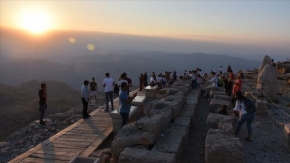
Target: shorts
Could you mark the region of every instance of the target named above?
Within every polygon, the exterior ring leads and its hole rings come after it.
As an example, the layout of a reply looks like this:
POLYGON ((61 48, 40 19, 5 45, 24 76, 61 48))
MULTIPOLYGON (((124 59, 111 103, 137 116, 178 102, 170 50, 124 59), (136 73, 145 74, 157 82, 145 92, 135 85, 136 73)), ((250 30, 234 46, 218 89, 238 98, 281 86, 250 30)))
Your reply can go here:
POLYGON ((96 96, 97 95, 97 91, 91 91, 90 94, 90 96, 96 96))

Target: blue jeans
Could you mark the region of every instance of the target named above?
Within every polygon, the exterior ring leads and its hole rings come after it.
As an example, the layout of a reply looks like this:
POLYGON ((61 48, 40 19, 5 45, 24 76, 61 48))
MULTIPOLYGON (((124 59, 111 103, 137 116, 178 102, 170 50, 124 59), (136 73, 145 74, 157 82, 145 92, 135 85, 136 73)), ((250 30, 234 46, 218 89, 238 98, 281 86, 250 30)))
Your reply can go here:
POLYGON ((39 104, 40 118, 39 122, 41 123, 44 122, 43 119, 46 108, 46 104, 39 104))
POLYGON ((113 109, 114 108, 113 101, 113 91, 108 91, 110 92, 105 92, 106 102, 106 110, 110 109, 109 108, 108 104, 109 102, 109 97, 111 102, 112 108, 113 109))
POLYGON ((240 117, 240 121, 239 119, 236 132, 237 135, 241 129, 241 128, 243 124, 243 123, 247 121, 247 125, 248 135, 252 135, 252 127, 251 125, 254 119, 254 113, 246 113, 248 114, 244 114, 240 117))

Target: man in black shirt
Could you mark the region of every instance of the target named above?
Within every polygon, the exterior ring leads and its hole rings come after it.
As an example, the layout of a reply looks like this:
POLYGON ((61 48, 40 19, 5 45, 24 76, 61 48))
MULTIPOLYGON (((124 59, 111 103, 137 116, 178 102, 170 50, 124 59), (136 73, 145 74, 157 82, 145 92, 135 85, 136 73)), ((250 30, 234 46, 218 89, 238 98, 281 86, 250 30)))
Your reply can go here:
POLYGON ((40 118, 39 123, 43 125, 45 125, 45 121, 43 121, 43 119, 46 107, 47 107, 46 101, 47 95, 46 85, 47 84, 43 83, 41 84, 41 88, 38 93, 39 97, 39 104, 40 118))

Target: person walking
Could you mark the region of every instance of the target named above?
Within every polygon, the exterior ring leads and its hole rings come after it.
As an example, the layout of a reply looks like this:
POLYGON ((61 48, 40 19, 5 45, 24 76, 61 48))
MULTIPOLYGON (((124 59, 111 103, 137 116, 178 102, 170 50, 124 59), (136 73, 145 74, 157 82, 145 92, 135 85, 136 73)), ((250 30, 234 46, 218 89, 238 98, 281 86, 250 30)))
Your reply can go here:
POLYGON ((120 107, 120 114, 122 118, 122 120, 121 129, 128 121, 131 105, 132 104, 130 104, 137 95, 137 92, 132 95, 134 96, 130 97, 129 96, 126 91, 128 86, 128 84, 124 82, 124 83, 121 84, 121 91, 119 95, 120 107))
POLYGON ((81 88, 81 94, 82 98, 81 96, 83 107, 83 119, 89 118, 90 116, 87 111, 88 107, 89 97, 89 93, 88 89, 89 81, 85 80, 84 83, 84 84, 81 88))
POLYGON ((90 81, 90 104, 93 96, 95 100, 95 103, 97 103, 97 95, 98 91, 97 84, 95 81, 95 78, 93 76, 92 81, 91 83, 90 81))
POLYGON ((251 142, 252 130, 252 123, 254 120, 255 113, 253 112, 247 112, 245 105, 245 101, 249 100, 245 98, 241 92, 242 91, 237 91, 235 94, 237 100, 236 103, 235 107, 234 107, 233 111, 228 112, 231 113, 239 114, 240 116, 237 127, 235 134, 237 136, 239 133, 244 122, 247 122, 247 127, 248 135, 245 139, 250 142, 251 142))
POLYGON ((40 90, 38 91, 39 99, 39 107, 40 115, 39 124, 44 125, 46 125, 45 121, 43 119, 45 111, 47 107, 46 101, 47 97, 47 92, 46 85, 47 84, 43 83, 42 82, 40 90))
POLYGON ((113 91, 115 84, 114 80, 111 76, 110 78, 110 74, 108 73, 105 74, 106 77, 103 81, 103 86, 105 89, 106 104, 106 108, 105 111, 109 111, 109 98, 110 98, 112 109, 113 110, 114 110, 113 97, 113 91))

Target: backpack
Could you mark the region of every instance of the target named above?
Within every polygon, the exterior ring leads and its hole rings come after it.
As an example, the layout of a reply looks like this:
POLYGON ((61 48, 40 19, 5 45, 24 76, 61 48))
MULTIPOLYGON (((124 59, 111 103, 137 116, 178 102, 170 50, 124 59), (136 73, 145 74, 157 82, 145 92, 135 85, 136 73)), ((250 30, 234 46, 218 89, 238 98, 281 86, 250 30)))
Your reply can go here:
POLYGON ((253 101, 246 98, 245 97, 244 101, 243 101, 246 108, 244 108, 247 112, 248 113, 252 113, 256 112, 256 107, 253 101))
POLYGON ((223 83, 222 79, 218 78, 218 81, 217 86, 219 87, 223 87, 223 83))

